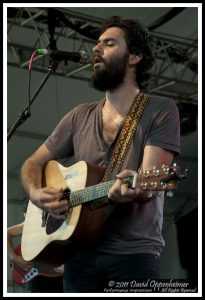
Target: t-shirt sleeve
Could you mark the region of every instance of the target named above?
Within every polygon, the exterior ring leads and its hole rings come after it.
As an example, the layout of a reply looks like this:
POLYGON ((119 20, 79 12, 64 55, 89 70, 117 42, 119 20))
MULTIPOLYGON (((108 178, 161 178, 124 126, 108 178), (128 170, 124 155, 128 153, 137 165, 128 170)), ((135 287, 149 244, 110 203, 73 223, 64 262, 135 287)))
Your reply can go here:
POLYGON ((69 112, 64 116, 51 134, 44 143, 50 152, 54 155, 56 159, 68 157, 73 155, 74 154, 73 139, 73 124, 75 117, 75 113, 76 109, 73 109, 73 110, 69 112))
POLYGON ((158 110, 157 111, 153 121, 150 133, 147 140, 146 145, 151 145, 160 147, 175 152, 175 155, 178 155, 180 152, 180 123, 179 112, 178 108, 176 104, 173 100, 166 100, 162 102, 158 110))

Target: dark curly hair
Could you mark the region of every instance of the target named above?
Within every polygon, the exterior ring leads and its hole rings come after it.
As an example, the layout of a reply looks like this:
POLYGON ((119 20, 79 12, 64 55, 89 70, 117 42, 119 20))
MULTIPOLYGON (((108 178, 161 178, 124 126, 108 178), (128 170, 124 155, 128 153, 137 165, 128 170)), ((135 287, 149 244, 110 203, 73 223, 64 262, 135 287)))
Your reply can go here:
POLYGON ((136 71, 135 76, 136 74, 136 80, 139 88, 143 90, 147 88, 148 80, 150 77, 149 71, 152 67, 154 63, 155 59, 155 44, 154 40, 151 36, 147 28, 137 20, 124 19, 118 16, 112 16, 112 17, 105 19, 102 25, 101 34, 105 32, 108 28, 113 27, 119 27, 124 31, 128 48, 131 54, 142 54, 143 57, 137 65, 136 71))

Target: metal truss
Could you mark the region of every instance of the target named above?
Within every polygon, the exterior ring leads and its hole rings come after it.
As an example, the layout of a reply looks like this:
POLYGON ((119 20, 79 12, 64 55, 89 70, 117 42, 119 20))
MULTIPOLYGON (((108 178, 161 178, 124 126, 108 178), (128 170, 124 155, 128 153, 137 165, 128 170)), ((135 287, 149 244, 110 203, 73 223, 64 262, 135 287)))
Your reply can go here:
MULTIPOLYGON (((78 51, 83 50, 92 56, 92 49, 96 42, 102 19, 74 12, 67 9, 57 8, 33 8, 8 8, 7 16, 8 22, 8 65, 23 68, 28 68, 28 64, 33 51, 37 48, 48 48, 66 51, 78 51)), ((169 97, 175 99, 177 103, 197 104, 198 91, 197 90, 197 40, 161 34, 154 32, 152 34, 156 41, 156 48, 157 58, 156 63, 151 72, 151 77, 149 89, 150 93, 169 97)), ((56 71, 56 75, 70 77, 81 80, 90 80, 91 74, 91 64, 82 66, 77 63, 71 62, 61 62, 56 71)), ((33 70, 44 72, 47 70, 50 62, 48 57, 44 56, 36 59, 33 65, 33 70)))
MULTIPOLYGON (((92 56, 92 49, 96 42, 102 19, 93 16, 89 16, 60 8, 56 9, 48 8, 23 8, 11 7, 7 9, 7 60, 8 66, 27 69, 31 56, 35 49, 41 48, 52 49, 56 48, 63 51, 79 51, 83 50, 92 56)), ((181 111, 181 122, 182 134, 196 129, 197 107, 198 90, 197 89, 197 40, 181 38, 174 36, 161 34, 162 33, 151 32, 155 38, 157 58, 156 63, 151 72, 151 77, 149 91, 152 94, 174 98, 181 111)), ((70 62, 61 62, 55 72, 57 76, 69 77, 81 80, 89 81, 91 76, 91 64, 82 66, 76 63, 70 62)), ((36 59, 33 64, 33 70, 45 73, 49 69, 50 61, 48 56, 43 56, 36 59)), ((45 140, 45 136, 34 133, 17 130, 15 135, 40 140, 45 140)), ((16 180, 18 176, 16 171, 10 170, 7 177, 16 180)), ((10 199, 10 203, 16 202, 10 199)), ((19 170, 17 165, 15 170, 19 170)))

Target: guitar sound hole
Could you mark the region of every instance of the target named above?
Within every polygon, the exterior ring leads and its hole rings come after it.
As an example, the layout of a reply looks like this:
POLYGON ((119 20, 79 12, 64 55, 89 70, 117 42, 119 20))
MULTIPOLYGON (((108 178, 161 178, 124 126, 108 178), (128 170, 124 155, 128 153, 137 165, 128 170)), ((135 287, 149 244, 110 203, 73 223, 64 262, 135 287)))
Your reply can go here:
POLYGON ((53 217, 50 215, 47 220, 46 227, 46 234, 51 234, 53 233, 60 228, 64 221, 63 219, 57 219, 53 217))

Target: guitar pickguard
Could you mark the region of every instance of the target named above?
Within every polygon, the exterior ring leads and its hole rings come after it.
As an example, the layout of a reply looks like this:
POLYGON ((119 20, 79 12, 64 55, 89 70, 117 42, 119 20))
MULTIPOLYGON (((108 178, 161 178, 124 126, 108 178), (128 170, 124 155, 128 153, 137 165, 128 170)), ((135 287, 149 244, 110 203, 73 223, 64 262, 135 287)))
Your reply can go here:
MULTIPOLYGON (((65 221, 64 219, 57 219, 55 218, 50 215, 49 216, 47 220, 46 227, 46 234, 51 234, 55 232, 62 226, 65 221)), ((69 220, 70 221, 73 209, 71 208, 69 211, 69 212, 66 218, 66 220, 69 224, 69 220)))

